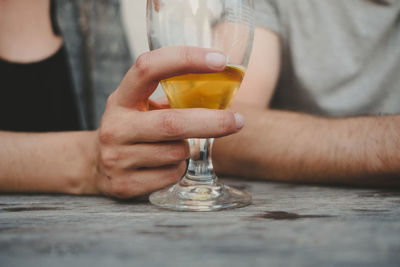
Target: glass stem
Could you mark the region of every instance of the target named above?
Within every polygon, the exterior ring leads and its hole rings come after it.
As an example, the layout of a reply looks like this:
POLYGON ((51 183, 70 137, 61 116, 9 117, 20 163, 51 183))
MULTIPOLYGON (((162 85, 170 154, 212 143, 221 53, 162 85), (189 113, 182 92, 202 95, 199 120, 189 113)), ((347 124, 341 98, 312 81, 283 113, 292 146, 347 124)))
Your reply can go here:
POLYGON ((190 150, 190 157, 187 172, 183 179, 190 180, 191 183, 213 185, 217 185, 217 178, 215 173, 213 167, 211 156, 212 146, 215 138, 207 138, 209 139, 201 138, 203 139, 194 138, 188 139, 190 150))

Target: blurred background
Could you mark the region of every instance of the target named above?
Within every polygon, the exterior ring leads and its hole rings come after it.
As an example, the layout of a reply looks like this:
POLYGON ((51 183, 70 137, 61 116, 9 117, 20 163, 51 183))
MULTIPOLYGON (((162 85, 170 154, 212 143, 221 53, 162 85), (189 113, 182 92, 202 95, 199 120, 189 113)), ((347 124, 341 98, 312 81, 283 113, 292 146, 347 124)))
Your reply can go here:
MULTIPOLYGON (((122 18, 130 48, 132 55, 136 58, 144 52, 149 51, 148 43, 147 39, 146 18, 146 0, 121 0, 122 10, 122 18)), ((160 85, 158 88, 150 98, 155 99, 164 96, 164 93, 160 85)))
POLYGON ((132 54, 136 57, 142 53, 149 50, 148 45, 146 31, 146 0, 121 0, 123 21, 127 35, 130 47, 132 54))

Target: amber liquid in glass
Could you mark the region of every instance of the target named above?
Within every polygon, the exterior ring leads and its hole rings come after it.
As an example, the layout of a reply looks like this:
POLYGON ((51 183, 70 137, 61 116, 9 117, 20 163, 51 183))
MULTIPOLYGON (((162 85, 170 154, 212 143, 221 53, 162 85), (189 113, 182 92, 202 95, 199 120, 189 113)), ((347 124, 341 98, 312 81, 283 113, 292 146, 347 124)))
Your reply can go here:
POLYGON ((173 77, 162 81, 161 83, 168 98, 171 108, 198 108, 221 109, 225 109, 229 107, 242 81, 244 74, 244 69, 241 67, 232 65, 228 65, 223 72, 200 74, 189 74, 173 77))

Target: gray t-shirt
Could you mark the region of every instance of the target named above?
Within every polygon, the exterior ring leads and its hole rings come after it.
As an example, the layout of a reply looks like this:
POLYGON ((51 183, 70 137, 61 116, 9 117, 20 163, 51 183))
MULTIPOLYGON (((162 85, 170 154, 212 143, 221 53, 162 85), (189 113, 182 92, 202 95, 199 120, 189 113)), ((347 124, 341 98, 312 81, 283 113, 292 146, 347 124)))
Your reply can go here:
POLYGON ((270 29, 280 36, 282 43, 282 68, 279 82, 272 103, 273 108, 285 109, 329 116, 346 116, 370 114, 391 114, 400 113, 400 0, 255 0, 257 19, 257 24, 270 29))

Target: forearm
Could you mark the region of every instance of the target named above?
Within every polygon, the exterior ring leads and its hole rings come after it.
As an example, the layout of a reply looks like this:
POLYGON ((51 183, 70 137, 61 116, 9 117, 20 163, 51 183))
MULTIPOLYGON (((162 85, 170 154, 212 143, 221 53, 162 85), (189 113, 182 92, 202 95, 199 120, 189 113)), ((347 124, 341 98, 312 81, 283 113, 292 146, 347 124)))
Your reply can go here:
POLYGON ((42 192, 57 193, 80 194, 92 194, 96 193, 91 179, 93 179, 94 167, 95 132, 85 132, 42 133, 24 133, 0 132, 0 192, 42 192))
POLYGON ((321 118, 299 113, 253 109, 243 106, 237 109, 246 116, 246 125, 240 133, 217 141, 215 147, 214 154, 216 169, 221 173, 229 175, 238 175, 244 177, 296 182, 357 185, 400 186, 400 116, 370 117, 362 117, 343 119, 333 119, 321 118))

